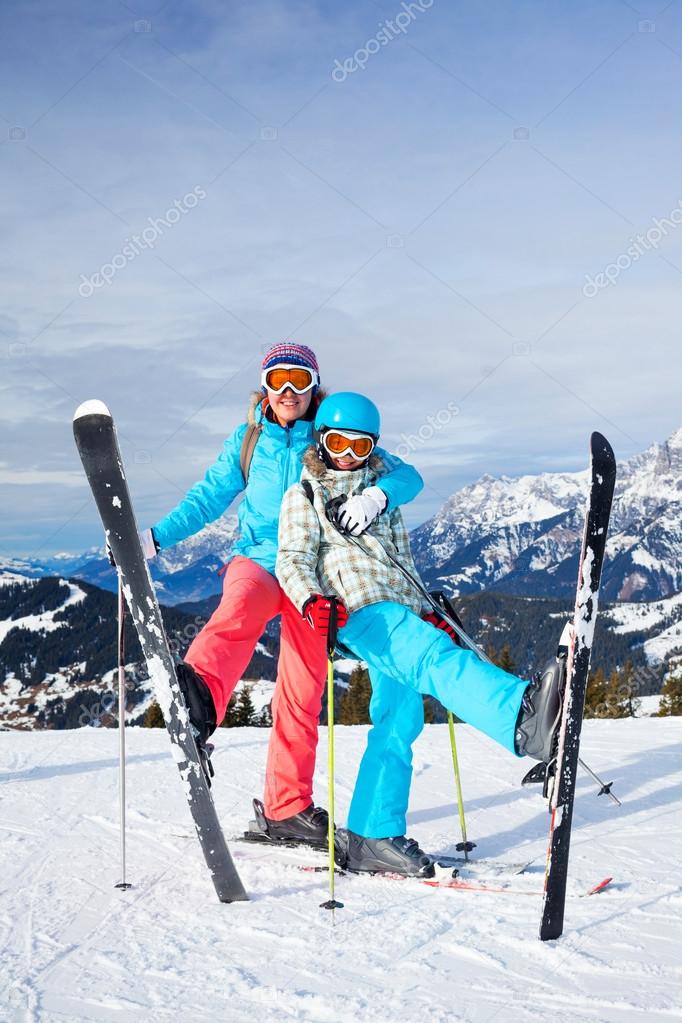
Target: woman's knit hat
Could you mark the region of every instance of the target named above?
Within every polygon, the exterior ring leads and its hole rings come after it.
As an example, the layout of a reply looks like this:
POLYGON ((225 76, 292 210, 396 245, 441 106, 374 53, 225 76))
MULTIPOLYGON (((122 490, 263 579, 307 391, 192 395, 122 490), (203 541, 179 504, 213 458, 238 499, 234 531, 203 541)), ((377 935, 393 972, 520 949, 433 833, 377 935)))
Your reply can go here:
POLYGON ((303 366, 315 372, 319 376, 319 366, 314 352, 309 347, 290 341, 274 344, 265 354, 262 364, 262 369, 267 370, 274 366, 284 364, 303 366))

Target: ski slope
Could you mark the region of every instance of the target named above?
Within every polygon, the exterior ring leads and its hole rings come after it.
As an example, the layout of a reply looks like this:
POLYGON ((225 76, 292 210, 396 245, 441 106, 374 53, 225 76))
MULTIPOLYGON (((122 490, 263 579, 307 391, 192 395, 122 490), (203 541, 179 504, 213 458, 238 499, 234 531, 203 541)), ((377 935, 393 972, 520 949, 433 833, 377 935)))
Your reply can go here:
MULTIPOLYGON (((582 755, 624 801, 621 809, 597 794, 585 775, 578 783, 565 933, 558 943, 538 942, 539 895, 433 890, 416 882, 340 877, 336 894, 346 905, 335 918, 319 907, 327 892, 327 875, 300 871, 294 863, 320 859, 234 843, 232 848, 252 901, 231 906, 218 904, 195 837, 164 730, 128 729, 128 876, 134 887, 124 894, 113 887, 119 876, 116 731, 90 728, 62 732, 0 733, 0 1019, 5 1023, 97 1021, 183 1021, 369 1023, 401 1020, 418 1023, 548 1023, 662 1021, 682 1019, 682 894, 679 873, 682 856, 682 718, 585 722, 582 755), (611 874, 615 882, 598 896, 578 898, 588 887, 611 874)), ((536 859, 531 869, 508 882, 523 893, 540 890, 548 816, 540 795, 517 785, 527 767, 467 727, 458 728, 469 836, 479 844, 475 853, 504 863, 536 859)), ((431 725, 417 742, 409 831, 427 850, 453 853, 458 833, 446 726, 431 725)), ((228 837, 247 826, 252 796, 261 794, 268 732, 259 728, 218 732, 214 794, 228 837)), ((337 806, 343 819, 366 733, 365 727, 337 728, 337 806)), ((322 728, 317 801, 326 802, 325 732, 322 728)))

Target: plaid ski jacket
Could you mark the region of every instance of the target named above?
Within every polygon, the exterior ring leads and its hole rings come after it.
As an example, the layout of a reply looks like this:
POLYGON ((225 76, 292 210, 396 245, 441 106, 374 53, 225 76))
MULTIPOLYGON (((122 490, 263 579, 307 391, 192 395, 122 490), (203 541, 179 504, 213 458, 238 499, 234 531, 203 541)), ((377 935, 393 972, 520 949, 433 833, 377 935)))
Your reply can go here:
POLYGON ((285 592, 300 611, 310 596, 317 593, 340 598, 350 613, 368 605, 384 601, 398 602, 420 615, 425 608, 422 596, 386 558, 386 550, 412 574, 418 577, 411 553, 408 534, 399 509, 389 510, 378 516, 359 540, 368 552, 361 551, 351 538, 340 534, 327 519, 325 509, 328 501, 340 495, 350 496, 376 484, 386 470, 380 457, 372 456, 368 465, 353 472, 339 472, 328 469, 312 447, 305 452, 301 480, 309 480, 314 492, 314 503, 310 502, 300 482, 289 488, 283 499, 280 518, 276 575, 285 592))

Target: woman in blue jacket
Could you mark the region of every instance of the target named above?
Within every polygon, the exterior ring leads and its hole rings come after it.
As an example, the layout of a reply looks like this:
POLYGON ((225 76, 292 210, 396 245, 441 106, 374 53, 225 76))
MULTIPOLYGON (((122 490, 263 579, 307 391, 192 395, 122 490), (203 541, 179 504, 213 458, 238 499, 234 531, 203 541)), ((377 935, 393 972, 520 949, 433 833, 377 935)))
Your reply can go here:
MULTIPOLYGON (((313 630, 284 593, 275 575, 279 514, 283 495, 301 476, 303 454, 313 441, 313 421, 321 400, 319 367, 314 352, 304 345, 288 342, 271 346, 262 363, 261 391, 253 396, 246 421, 227 438, 221 455, 174 509, 141 537, 148 556, 182 541, 224 513, 239 494, 244 494, 238 511, 239 533, 225 576, 221 602, 203 630, 192 643, 178 672, 198 741, 202 746, 223 718, 231 695, 247 666, 268 621, 281 614, 281 643, 276 686, 272 704, 273 726, 269 747, 261 828, 274 841, 301 841, 325 846, 327 835, 327 813, 313 804, 312 787, 317 741, 317 732, 326 668, 325 637, 313 630)), ((346 524, 359 536, 382 512, 413 500, 424 484, 416 470, 383 450, 380 455, 388 469, 378 485, 347 501, 346 524)))

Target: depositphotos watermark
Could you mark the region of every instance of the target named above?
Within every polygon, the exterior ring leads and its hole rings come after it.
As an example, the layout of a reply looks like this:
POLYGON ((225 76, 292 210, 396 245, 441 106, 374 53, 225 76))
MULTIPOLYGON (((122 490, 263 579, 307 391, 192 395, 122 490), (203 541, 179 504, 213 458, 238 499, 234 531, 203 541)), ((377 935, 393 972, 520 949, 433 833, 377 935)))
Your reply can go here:
POLYGON ((585 283, 582 290, 585 297, 590 298, 594 297, 602 290, 617 283, 618 279, 622 273, 628 270, 646 253, 657 249, 662 239, 666 237, 671 230, 682 224, 682 198, 676 207, 665 218, 653 218, 651 227, 643 234, 641 233, 630 239, 631 243, 625 252, 620 254, 615 261, 608 264, 604 269, 593 277, 589 274, 585 274, 585 283))
POLYGON ((88 277, 81 273, 81 283, 78 290, 81 297, 88 298, 98 289, 111 283, 118 272, 123 269, 145 250, 153 249, 156 243, 166 230, 178 223, 181 218, 197 206, 199 202, 208 196, 202 186, 197 186, 180 200, 176 200, 163 217, 148 217, 148 226, 140 233, 126 239, 122 249, 108 262, 102 265, 99 270, 88 277))
POLYGON ((201 616, 197 615, 192 622, 185 624, 182 629, 169 634, 168 639, 169 648, 172 654, 178 658, 182 657, 191 643, 206 625, 208 620, 201 616))
POLYGON ((343 82, 353 73, 359 69, 364 71, 371 56, 387 45, 401 34, 405 34, 418 15, 427 11, 433 6, 434 0, 417 0, 417 2, 407 2, 403 1, 399 13, 393 18, 379 23, 379 31, 351 56, 341 62, 337 58, 331 76, 335 82, 343 82))
POLYGON ((429 443, 437 433, 446 428, 459 413, 461 409, 453 402, 449 402, 446 408, 440 409, 435 415, 428 415, 418 430, 416 434, 401 434, 401 443, 395 448, 395 454, 399 457, 404 459, 417 450, 429 443))

